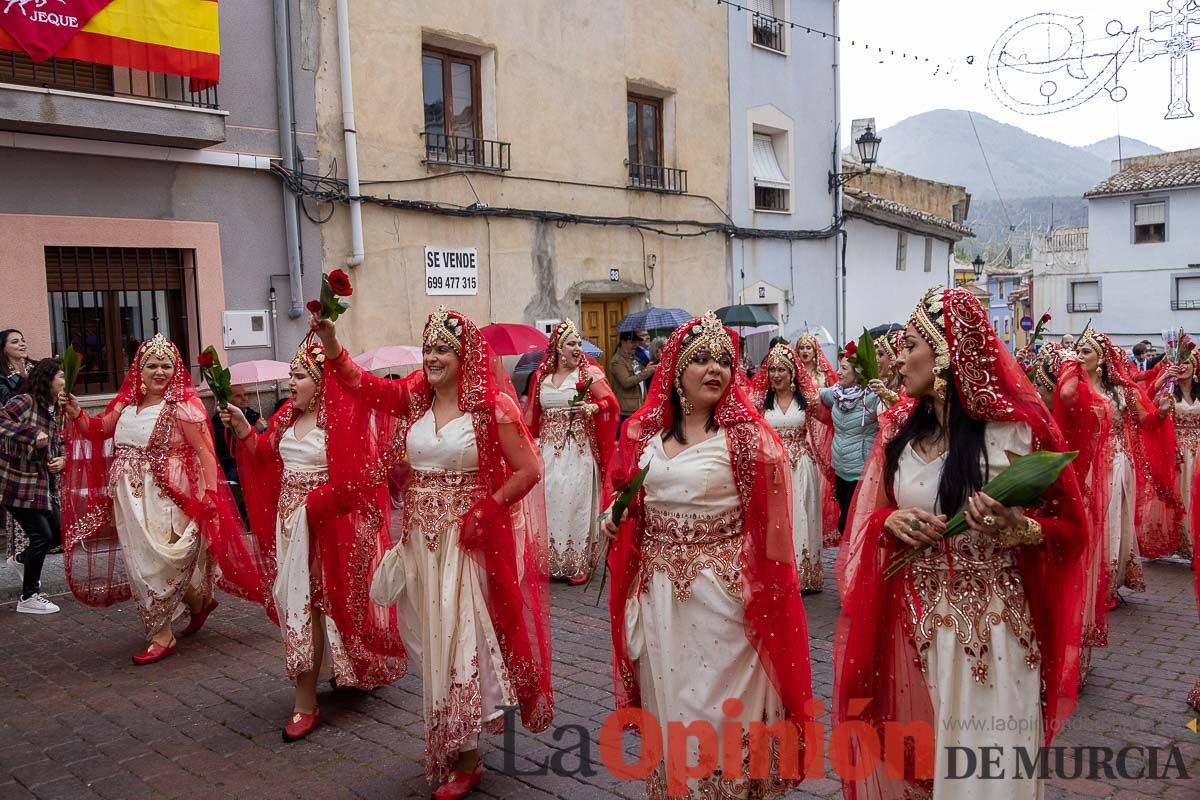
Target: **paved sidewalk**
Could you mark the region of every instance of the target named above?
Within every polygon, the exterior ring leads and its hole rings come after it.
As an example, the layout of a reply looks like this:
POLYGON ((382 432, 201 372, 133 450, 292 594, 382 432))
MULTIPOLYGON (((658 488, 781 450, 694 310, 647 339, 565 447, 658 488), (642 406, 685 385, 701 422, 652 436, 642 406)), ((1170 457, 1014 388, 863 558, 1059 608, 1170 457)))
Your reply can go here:
MULTIPOLYGON (((422 774, 423 731, 419 674, 369 694, 322 692, 321 705, 325 724, 304 743, 284 744, 278 731, 291 707, 292 691, 283 674, 278 632, 254 606, 222 596, 221 606, 198 637, 181 641, 180 654, 154 666, 133 667, 128 657, 141 647, 139 625, 132 608, 91 609, 62 597, 63 613, 49 617, 16 616, 11 602, 0 605, 0 798, 111 798, 121 800, 148 798, 400 798, 429 796, 422 774)), ((1148 594, 1136 595, 1112 617, 1111 649, 1097 655, 1094 676, 1071 727, 1056 742, 1065 745, 1179 747, 1192 781, 1143 780, 1051 781, 1047 798, 1161 798, 1195 800, 1200 796, 1200 737, 1184 727, 1194 717, 1183 702, 1200 668, 1200 633, 1188 569, 1181 564, 1147 564, 1148 594)), ((612 705, 607 616, 581 589, 553 586, 557 725, 578 724, 596 733, 612 705)), ((641 784, 617 782, 600 769, 591 777, 502 775, 504 757, 498 739, 484 745, 489 770, 479 795, 498 798, 641 798, 641 784)), ((805 599, 811 629, 815 692, 827 700, 831 693, 831 641, 838 605, 829 564, 826 593, 805 599)), ((517 766, 526 771, 555 752, 550 731, 536 738, 522 732, 516 739, 517 766)), ((840 797, 838 784, 829 778, 809 782, 794 797, 840 797)), ((569 734, 562 742, 572 748, 576 738, 569 734)))

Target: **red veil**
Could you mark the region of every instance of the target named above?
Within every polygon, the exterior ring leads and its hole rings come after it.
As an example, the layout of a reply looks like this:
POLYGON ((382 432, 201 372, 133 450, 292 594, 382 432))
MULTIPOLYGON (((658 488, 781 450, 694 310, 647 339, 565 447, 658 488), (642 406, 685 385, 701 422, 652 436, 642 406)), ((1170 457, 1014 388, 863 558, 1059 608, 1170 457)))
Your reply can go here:
MULTIPOLYGON (((506 433, 516 433, 523 446, 522 458, 537 462, 540 477, 540 455, 523 423, 515 389, 502 364, 473 323, 459 312, 438 310, 456 327, 461 346, 458 383, 458 408, 471 415, 478 449, 479 465, 476 481, 488 495, 499 498, 499 504, 473 509, 470 513, 480 512, 479 529, 487 532, 479 545, 468 550, 488 575, 484 589, 488 610, 499 639, 502 656, 519 703, 524 726, 535 733, 547 729, 553 718, 548 585, 548 552, 544 497, 535 484, 507 486, 513 471, 501 446, 502 426, 517 426, 506 433)), ((422 370, 400 381, 379 378, 361 370, 344 351, 333 363, 336 381, 356 396, 358 408, 377 411, 399 420, 392 428, 393 444, 389 453, 368 471, 385 475, 405 459, 407 432, 431 408, 434 394, 422 370)))
MULTIPOLYGON (((829 464, 832 435, 829 410, 821 402, 818 389, 808 371, 801 366, 795 350, 782 343, 771 348, 749 385, 749 396, 756 409, 761 413, 770 384, 768 373, 771 354, 781 347, 785 351, 795 382, 795 391, 803 395, 806 401, 805 428, 810 450, 820 470, 825 471, 825 465, 829 464), (824 462, 817 456, 817 452, 824 452, 824 462)), ((822 493, 822 515, 824 530, 829 531, 829 517, 826 500, 833 497, 832 493, 822 493)), ((836 533, 837 509, 835 500, 833 511, 833 529, 836 533)))
POLYGON ((66 427, 67 459, 61 482, 62 511, 66 530, 64 563, 68 582, 76 598, 87 605, 106 606, 129 599, 132 595, 113 520, 109 490, 110 468, 115 451, 112 440, 123 409, 142 402, 141 360, 148 347, 168 349, 176 369, 163 395, 163 406, 147 447, 157 488, 198 524, 202 538, 220 570, 218 585, 225 591, 256 603, 263 603, 262 559, 253 539, 247 536, 232 495, 219 475, 211 423, 176 345, 158 336, 139 345, 119 391, 98 418, 81 413, 74 424, 66 427))
MULTIPOLYGON (((592 455, 602 480, 601 508, 606 505, 611 497, 611 481, 610 468, 615 451, 620 412, 619 404, 608 382, 604 371, 594 359, 584 355, 580 367, 580 377, 584 380, 591 378, 592 382, 584 401, 599 405, 599 412, 585 417, 585 426, 592 455)), ((542 413, 540 401, 540 388, 543 381, 557 371, 562 337, 568 333, 579 334, 573 325, 564 322, 555 326, 542 359, 530 377, 524 412, 524 421, 534 439, 540 436, 542 413)))
MULTIPOLYGON (((885 446, 902 431, 919 401, 908 399, 880 415, 881 429, 855 495, 850 525, 836 566, 843 606, 835 638, 834 725, 857 718, 871 724, 882 737, 884 722, 935 724, 932 703, 913 641, 905 632, 905 573, 884 580, 884 567, 906 548, 883 530, 884 519, 896 508, 885 487, 885 446)), ((1076 701, 1082 619, 1085 597, 1084 559, 1089 537, 1087 515, 1073 468, 1069 466, 1046 494, 1044 505, 1027 512, 1042 525, 1044 543, 1036 547, 1020 547, 1018 560, 1041 654, 1043 726, 1047 743, 1073 711, 1076 701)), ((1067 451, 1066 441, 1023 371, 999 340, 978 300, 965 289, 942 289, 944 332, 955 389, 970 416, 993 422, 1023 422, 1031 428, 1033 450, 1067 451)), ((902 798, 910 784, 877 771, 861 781, 842 781, 846 798, 902 798)))
MULTIPOLYGON (((1178 549, 1183 511, 1176 480, 1176 463, 1177 446, 1173 416, 1160 417, 1157 407, 1145 389, 1131 374, 1131 363, 1123 350, 1115 345, 1106 335, 1090 330, 1083 335, 1093 337, 1100 344, 1105 382, 1120 393, 1124 401, 1123 417, 1127 440, 1127 445, 1137 477, 1137 492, 1135 524, 1140 553, 1143 558, 1153 559, 1172 554, 1178 549)), ((1112 459, 1106 453, 1098 464, 1111 467, 1112 459)))
MULTIPOLYGON (((755 409, 745 391, 745 381, 732 380, 715 410, 715 421, 725 433, 742 512, 741 591, 745 609, 745 629, 785 707, 788 718, 800 722, 809 717, 805 705, 811 696, 811 676, 806 619, 801 600, 792 541, 789 470, 790 465, 781 440, 755 409)), ((627 652, 624 609, 627 600, 639 583, 644 513, 642 490, 629 508, 608 557, 611 580, 609 604, 614 654, 614 674, 617 708, 641 706, 636 672, 627 652)), ((669 339, 643 405, 626 423, 622 431, 619 466, 614 467, 614 486, 618 490, 630 484, 647 443, 672 427, 674 412, 670 401, 680 348, 686 334, 701 321, 698 317, 676 330, 669 339)), ((726 328, 733 344, 737 363, 738 338, 726 328)))
MULTIPOLYGON (((389 443, 387 428, 367 409, 357 408, 351 395, 325 372, 318 391, 318 425, 325 430, 328 482, 307 494, 306 506, 313 551, 310 560, 311 578, 314 604, 332 618, 352 663, 359 688, 372 688, 395 682, 407 672, 407 661, 394 612, 376 607, 368 601, 368 588, 376 565, 390 545, 387 486, 362 479, 362 463, 384 451, 389 443)), ((272 590, 277 572, 275 536, 284 467, 279 451, 280 440, 298 416, 290 400, 273 417, 266 432, 250 434, 258 438, 254 447, 239 446, 236 452, 248 515, 264 556, 265 592, 269 616, 278 621, 272 590)), ((309 339, 301 347, 311 347, 309 339)))
MULTIPOLYGON (((835 495, 836 475, 832 465, 832 446, 834 434, 831 417, 823 403, 819 400, 810 407, 814 420, 821 423, 812 425, 809 430, 813 453, 822 476, 822 516, 824 533, 823 547, 838 547, 842 536, 838 529, 840 510, 835 495)), ((838 383, 837 373, 825 354, 819 342, 813 334, 806 332, 797 337, 796 348, 803 342, 808 342, 812 346, 818 372, 824 376, 826 387, 833 387, 838 383)), ((814 391, 819 389, 814 382, 814 391)), ((807 369, 800 370, 807 374, 807 369)), ((810 382, 812 375, 808 374, 810 382)))

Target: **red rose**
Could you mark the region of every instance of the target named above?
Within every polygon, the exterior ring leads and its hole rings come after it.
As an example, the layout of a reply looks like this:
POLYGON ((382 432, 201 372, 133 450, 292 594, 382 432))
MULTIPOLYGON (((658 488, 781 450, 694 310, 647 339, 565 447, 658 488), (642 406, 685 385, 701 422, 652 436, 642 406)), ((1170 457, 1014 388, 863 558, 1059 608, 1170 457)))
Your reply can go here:
POLYGON ((854 342, 850 342, 845 346, 844 351, 846 356, 851 357, 857 354, 857 346, 854 342))
POLYGON ((1189 340, 1186 345, 1187 352, 1191 352, 1194 351, 1196 347, 1195 343, 1189 340))
POLYGON ((1051 321, 1052 317, 1049 313, 1044 313, 1040 320, 1043 325, 1051 321))
POLYGON ((199 354, 197 361, 200 368, 205 369, 212 369, 215 362, 214 357, 211 351, 205 350, 199 354))
POLYGON ((332 291, 336 296, 345 297, 352 295, 353 289, 348 275, 343 270, 339 269, 328 274, 328 282, 332 291))
POLYGON ((585 391, 588 387, 586 380, 578 380, 575 385, 576 391, 581 393, 585 391))
POLYGON ((307 302, 305 307, 313 314, 320 314, 323 310, 322 302, 314 299, 307 302))

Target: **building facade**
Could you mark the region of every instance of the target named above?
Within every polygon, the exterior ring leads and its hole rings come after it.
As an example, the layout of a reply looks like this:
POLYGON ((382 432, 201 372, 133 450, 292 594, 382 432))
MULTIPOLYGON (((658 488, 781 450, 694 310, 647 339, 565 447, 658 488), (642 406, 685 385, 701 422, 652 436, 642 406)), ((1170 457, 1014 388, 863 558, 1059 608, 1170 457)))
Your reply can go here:
POLYGON ((1163 330, 1196 330, 1200 322, 1200 227, 1195 221, 1200 219, 1200 149, 1129 158, 1113 164, 1114 174, 1085 193, 1090 219, 1086 231, 1054 232, 1059 238, 1043 248, 1044 258, 1035 257, 1033 281, 1034 307, 1049 306, 1051 314, 1065 321, 1063 329, 1077 333, 1089 322, 1125 347, 1147 338, 1158 343, 1163 330))
POLYGON ((7 277, 8 294, 0 325, 23 329, 35 358, 63 352, 72 343, 84 358, 79 392, 101 399, 118 388, 137 343, 159 331, 177 341, 190 365, 207 344, 224 350, 228 361, 290 356, 307 327, 300 313, 304 296, 315 296, 320 278, 319 226, 307 221, 269 169, 287 151, 316 155, 313 15, 300 0, 280 0, 278 20, 269 4, 219 3, 222 81, 206 88, 182 77, 61 59, 34 65, 23 52, 0 51, 0 225, 6 245, 0 249, 0 272, 7 277), (286 107, 295 123, 281 126, 280 108, 286 107), (276 94, 281 85, 295 91, 276 94))
POLYGON ((715 230, 725 224, 729 178, 727 11, 711 3, 564 3, 557 0, 529 0, 516 14, 484 0, 391 2, 384 0, 320 0, 321 59, 316 88, 320 173, 350 180, 352 167, 361 181, 361 229, 352 207, 337 205, 322 232, 326 265, 354 264, 355 307, 341 326, 351 350, 418 341, 426 315, 443 302, 477 320, 538 324, 571 317, 607 355, 616 347, 615 323, 626 313, 648 305, 681 306, 696 314, 724 304, 729 296, 728 236, 715 230), (346 107, 346 64, 352 77, 353 105, 346 107), (353 137, 345 136, 346 111, 353 115, 353 137))

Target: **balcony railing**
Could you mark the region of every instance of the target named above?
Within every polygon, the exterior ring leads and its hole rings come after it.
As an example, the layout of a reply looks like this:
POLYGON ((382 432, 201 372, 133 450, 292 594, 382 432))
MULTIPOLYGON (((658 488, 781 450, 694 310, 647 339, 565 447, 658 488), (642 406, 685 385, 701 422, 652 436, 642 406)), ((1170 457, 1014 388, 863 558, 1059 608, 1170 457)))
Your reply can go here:
POLYGON ((780 52, 784 52, 784 26, 782 21, 768 17, 760 16, 756 14, 753 18, 753 43, 780 52))
POLYGON ((1200 300, 1171 300, 1171 310, 1200 310, 1200 300))
POLYGON ((1078 313, 1089 312, 1093 313, 1102 311, 1102 305, 1099 301, 1094 303, 1068 303, 1067 307, 1067 311, 1071 313, 1078 313))
POLYGON ((687 170, 668 167, 660 165, 642 164, 627 162, 630 188, 680 194, 687 193, 687 170))
POLYGON ((788 189, 757 185, 754 187, 755 210, 772 211, 788 211, 788 189))
POLYGON ((424 130, 421 134, 425 147, 425 162, 436 164, 468 167, 501 171, 510 170, 510 143, 485 139, 452 135, 424 130))
POLYGON ((0 82, 117 97, 124 97, 165 102, 209 109, 219 109, 216 85, 180 76, 155 73, 70 59, 53 58, 36 65, 27 55, 13 51, 0 51, 0 82))

